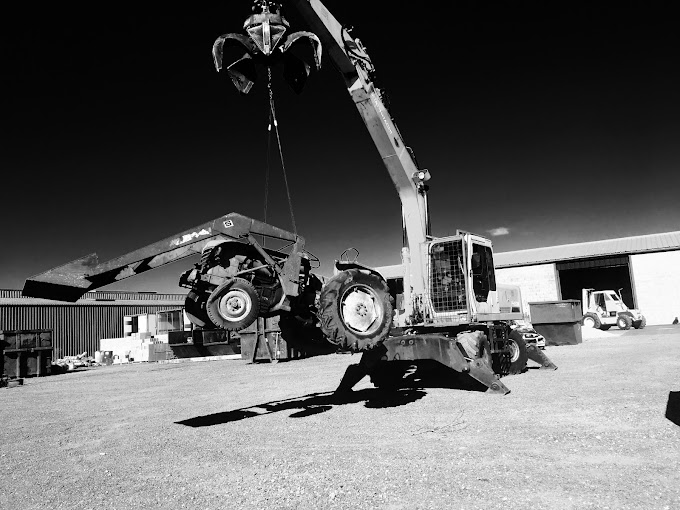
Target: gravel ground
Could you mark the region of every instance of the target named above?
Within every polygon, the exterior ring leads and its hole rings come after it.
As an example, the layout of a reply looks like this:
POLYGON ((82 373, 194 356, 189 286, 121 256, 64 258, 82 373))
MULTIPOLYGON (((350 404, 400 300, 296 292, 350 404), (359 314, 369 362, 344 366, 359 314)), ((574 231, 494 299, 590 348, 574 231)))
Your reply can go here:
POLYGON ((256 508, 419 509, 494 509, 589 508, 680 509, 680 426, 664 416, 680 412, 680 404, 668 404, 680 390, 680 327, 668 326, 635 331, 585 332, 582 345, 547 348, 546 353, 559 367, 558 371, 533 370, 503 379, 512 392, 505 396, 442 388, 403 390, 391 395, 375 389, 365 379, 344 403, 330 396, 348 364, 358 361, 358 356, 334 355, 280 363, 252 365, 240 360, 109 366, 25 381, 24 387, 0 389, 0 509, 126 509, 130 508, 195 509, 256 508))

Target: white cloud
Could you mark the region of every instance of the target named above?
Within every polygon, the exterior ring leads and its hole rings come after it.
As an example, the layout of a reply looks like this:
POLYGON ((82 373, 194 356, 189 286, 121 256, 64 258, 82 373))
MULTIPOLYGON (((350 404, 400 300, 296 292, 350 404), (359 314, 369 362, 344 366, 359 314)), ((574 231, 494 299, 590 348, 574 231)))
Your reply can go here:
POLYGON ((504 227, 499 227, 486 231, 492 236, 497 236, 508 235, 510 232, 508 228, 504 227))

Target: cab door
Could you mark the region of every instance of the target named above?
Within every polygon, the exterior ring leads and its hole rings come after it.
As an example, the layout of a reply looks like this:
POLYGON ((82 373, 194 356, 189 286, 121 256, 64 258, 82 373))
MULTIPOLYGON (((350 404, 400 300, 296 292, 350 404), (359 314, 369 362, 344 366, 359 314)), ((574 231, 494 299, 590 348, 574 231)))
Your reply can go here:
POLYGON ((468 276, 469 286, 470 302, 473 314, 498 312, 495 273, 492 245, 490 241, 486 239, 472 235, 468 238, 467 248, 468 276))

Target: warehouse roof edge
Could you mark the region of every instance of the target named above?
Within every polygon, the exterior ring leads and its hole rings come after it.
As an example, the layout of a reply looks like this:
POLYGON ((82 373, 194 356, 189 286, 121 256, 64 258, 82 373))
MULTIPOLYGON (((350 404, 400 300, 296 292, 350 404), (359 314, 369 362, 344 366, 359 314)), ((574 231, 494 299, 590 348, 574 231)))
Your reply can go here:
POLYGON ((502 268, 549 263, 560 261, 583 258, 589 258, 616 255, 660 252, 680 249, 680 230, 662 233, 634 236, 612 239, 606 239, 595 241, 504 252, 496 252, 494 255, 496 268, 502 268))

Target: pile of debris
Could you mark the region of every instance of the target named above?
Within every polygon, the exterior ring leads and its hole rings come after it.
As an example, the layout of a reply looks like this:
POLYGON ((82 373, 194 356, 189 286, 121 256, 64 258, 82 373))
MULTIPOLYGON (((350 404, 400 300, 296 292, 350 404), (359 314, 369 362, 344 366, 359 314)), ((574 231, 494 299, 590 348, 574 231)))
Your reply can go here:
POLYGON ((0 375, 0 388, 7 387, 11 388, 14 387, 23 385, 23 378, 10 378, 6 375, 2 375, 1 377, 0 375))
POLYGON ((52 374, 68 372, 73 371, 79 368, 85 367, 100 366, 102 363, 96 362, 93 357, 87 355, 87 351, 75 356, 66 356, 63 358, 57 359, 51 364, 52 374))

